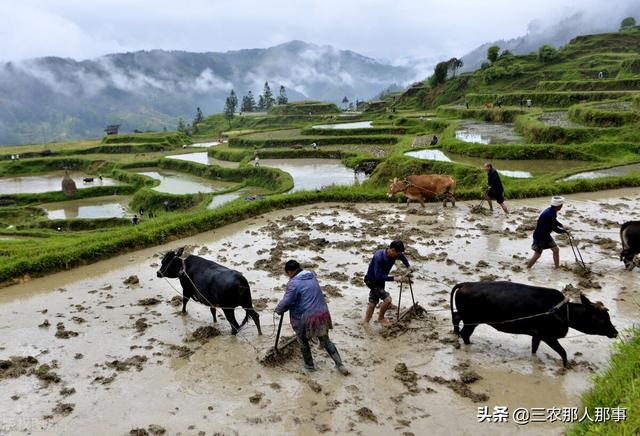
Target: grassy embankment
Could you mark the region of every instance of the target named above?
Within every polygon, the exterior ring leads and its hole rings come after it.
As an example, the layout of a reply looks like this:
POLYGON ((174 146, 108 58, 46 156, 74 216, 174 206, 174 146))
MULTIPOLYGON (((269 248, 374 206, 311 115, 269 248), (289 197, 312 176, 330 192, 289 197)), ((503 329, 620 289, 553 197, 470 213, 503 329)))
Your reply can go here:
POLYGON ((590 417, 595 418, 595 408, 626 409, 626 419, 617 422, 611 417, 605 422, 594 422, 586 420, 571 427, 567 433, 572 436, 595 435, 609 436, 628 435, 636 435, 640 433, 640 396, 638 392, 640 384, 640 330, 634 329, 629 332, 628 338, 615 344, 608 368, 594 377, 593 382, 593 387, 583 394, 582 399, 583 407, 587 407, 590 417))

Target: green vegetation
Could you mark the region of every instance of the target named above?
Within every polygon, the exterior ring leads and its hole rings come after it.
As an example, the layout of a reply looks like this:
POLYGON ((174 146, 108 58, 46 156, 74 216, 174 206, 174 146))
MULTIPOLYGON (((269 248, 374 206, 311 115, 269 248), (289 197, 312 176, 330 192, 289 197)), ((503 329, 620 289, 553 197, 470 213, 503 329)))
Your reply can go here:
POLYGON ((587 420, 576 424, 570 428, 567 434, 574 436, 591 435, 634 435, 640 433, 640 404, 638 398, 638 387, 640 380, 640 330, 633 329, 628 332, 629 338, 616 343, 608 368, 593 379, 593 387, 582 396, 583 407, 587 408, 591 417, 595 415, 595 408, 625 409, 625 418, 611 419, 598 423, 587 420))
POLYGON ((281 105, 274 106, 268 111, 272 115, 318 115, 335 114, 339 113, 339 109, 335 104, 331 103, 322 102, 307 100, 308 101, 297 102, 293 102, 281 105))
POLYGON ((405 156, 406 151, 428 145, 433 135, 440 137, 435 148, 451 153, 485 159, 530 159, 577 160, 585 164, 557 171, 545 171, 529 179, 503 178, 509 199, 640 185, 640 174, 586 180, 562 181, 573 172, 640 162, 640 133, 637 127, 640 104, 640 31, 629 29, 619 33, 579 37, 563 48, 541 47, 537 54, 517 56, 496 47, 489 48, 487 64, 474 73, 457 74, 462 62, 454 57, 439 64, 431 78, 415 83, 403 93, 382 93, 379 100, 355 104, 343 98, 343 109, 356 108, 362 112, 341 111, 335 104, 315 101, 289 102, 284 87, 275 96, 266 82, 258 103, 250 93, 239 102, 235 92, 229 95, 226 113, 204 116, 197 109, 192 124, 182 123, 181 131, 107 136, 105 140, 2 148, 0 177, 42 173, 67 169, 116 178, 123 184, 79 189, 74 199, 120 194, 130 196, 130 210, 144 209, 154 215, 133 228, 127 218, 48 220, 39 204, 69 200, 60 192, 0 196, 0 235, 28 236, 32 239, 0 241, 0 282, 6 282, 26 274, 35 275, 66 268, 206 230, 279 208, 320 201, 385 201, 389 179, 417 173, 448 173, 455 178, 459 199, 480 199, 486 175, 474 166, 457 163, 421 160, 405 156), (348 168, 366 162, 378 165, 366 182, 350 187, 329 187, 316 192, 287 193, 294 186, 291 175, 276 169, 253 165, 253 159, 339 158, 348 168), (171 195, 151 189, 159 182, 134 173, 136 168, 152 167, 228 183, 228 189, 211 194, 171 195), (498 143, 484 144, 463 142, 455 137, 462 118, 474 118, 480 123, 513 123, 523 139, 511 144, 498 143), (209 157, 238 163, 232 168, 165 158, 173 154, 205 151, 189 147, 193 142, 224 139, 224 143, 207 149, 209 157), (211 210, 207 208, 214 195, 241 190, 240 197, 259 192, 267 197, 257 201, 235 200, 211 210), (372 120, 374 128, 338 129, 313 129, 313 125, 372 120), (9 157, 20 152, 20 161, 11 161, 9 157), (315 141, 319 149, 309 147, 315 141))

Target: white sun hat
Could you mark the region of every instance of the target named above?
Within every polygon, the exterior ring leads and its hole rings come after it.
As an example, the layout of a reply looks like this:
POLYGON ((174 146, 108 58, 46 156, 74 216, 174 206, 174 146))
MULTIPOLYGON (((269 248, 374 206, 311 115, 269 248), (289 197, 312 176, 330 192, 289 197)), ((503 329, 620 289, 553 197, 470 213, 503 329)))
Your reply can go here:
POLYGON ((552 206, 560 206, 564 204, 565 198, 561 196, 556 196, 552 197, 550 204, 552 206))

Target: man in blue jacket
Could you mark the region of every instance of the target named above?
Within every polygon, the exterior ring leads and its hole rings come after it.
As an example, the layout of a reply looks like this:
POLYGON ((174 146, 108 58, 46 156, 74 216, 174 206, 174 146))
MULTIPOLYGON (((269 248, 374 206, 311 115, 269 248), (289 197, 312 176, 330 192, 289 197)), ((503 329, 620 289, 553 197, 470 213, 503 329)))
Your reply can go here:
POLYGON ((402 276, 398 279, 388 274, 398 258, 403 263, 406 268, 410 268, 410 264, 404 254, 405 248, 402 241, 392 241, 388 248, 377 251, 370 262, 367 273, 364 278, 365 284, 370 288, 369 298, 369 302, 364 320, 365 325, 369 323, 373 315, 376 306, 380 299, 383 301, 380 307, 378 318, 379 323, 385 327, 389 327, 389 323, 384 317, 386 312, 391 304, 391 298, 389 293, 385 291, 385 283, 391 281, 403 281, 402 276))
POLYGON ((557 221, 557 212, 562 209, 564 201, 564 197, 554 196, 551 200, 550 206, 541 213, 537 221, 536 227, 533 234, 533 241, 532 248, 535 252, 527 264, 527 268, 532 268, 540 257, 543 250, 548 249, 552 250, 555 268, 560 268, 559 249, 550 232, 561 233, 567 233, 562 224, 557 221))
POLYGON ((303 270, 298 262, 290 259, 285 265, 285 272, 290 278, 283 298, 276 307, 275 312, 281 316, 288 310, 290 314, 290 322, 299 340, 306 370, 314 371, 315 367, 309 341, 317 337, 320 343, 334 360, 337 370, 346 376, 350 373, 345 367, 335 346, 329 337, 328 332, 332 327, 331 317, 321 289, 316 277, 313 272, 303 270))

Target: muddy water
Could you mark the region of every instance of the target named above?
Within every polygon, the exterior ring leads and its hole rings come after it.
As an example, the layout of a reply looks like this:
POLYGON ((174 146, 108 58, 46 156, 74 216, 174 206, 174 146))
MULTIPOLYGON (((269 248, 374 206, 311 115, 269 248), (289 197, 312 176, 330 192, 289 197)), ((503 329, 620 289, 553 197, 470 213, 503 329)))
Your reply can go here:
MULTIPOLYGON (((529 232, 516 231, 519 225, 531 223, 548 200, 508 201, 514 213, 509 218, 471 214, 467 203, 445 210, 435 204, 422 209, 391 204, 350 205, 326 204, 283 210, 165 245, 136 252, 4 289, 0 295, 0 330, 0 359, 30 355, 49 365, 62 381, 45 386, 31 374, 0 381, 0 404, 7 433, 84 434, 126 434, 132 429, 158 424, 170 433, 196 434, 200 431, 233 434, 340 434, 350 432, 379 435, 405 432, 439 434, 562 434, 563 424, 477 424, 477 406, 540 407, 578 407, 580 394, 588 385, 592 371, 604 368, 612 341, 604 337, 586 336, 572 330, 561 342, 575 363, 573 370, 561 371, 558 356, 543 343, 537 356, 530 356, 528 337, 500 333, 487 326, 477 327, 470 346, 459 346, 451 333, 447 293, 455 282, 477 280, 484 275, 561 289, 569 283, 579 287, 579 278, 568 270, 553 270, 551 256, 546 252, 531 273, 517 269, 529 254, 529 232), (208 309, 191 301, 186 317, 167 301, 176 295, 170 283, 156 277, 158 253, 187 244, 195 247, 195 252, 242 271, 251 283, 254 302, 263 302, 260 310, 265 336, 258 337, 253 324, 233 338, 224 319, 218 322, 223 334, 203 344, 185 341, 193 330, 212 322, 208 309), (334 371, 327 355, 312 346, 319 372, 304 375, 299 357, 273 369, 261 366, 255 358, 272 345, 274 327, 271 315, 285 283, 280 262, 295 257, 316 271, 328 295, 335 327, 331 335, 353 375, 345 378, 334 371), (360 278, 373 251, 396 236, 404 239, 409 248, 408 257, 419 270, 413 286, 417 301, 431 311, 425 319, 415 319, 396 335, 384 337, 376 323, 365 329, 359 323, 369 295, 360 278), (472 393, 489 395, 478 404, 433 379, 457 380, 464 368, 483 378, 466 386, 472 393), (416 374, 415 383, 396 379, 399 362, 416 374), (79 335, 65 339, 55 337, 58 322, 79 335), (141 284, 127 287, 122 280, 135 273, 141 284), (121 363, 138 354, 138 368, 121 363), (142 307, 138 301, 155 297, 159 303, 142 307), (274 255, 274 266, 256 264, 274 255), (74 405, 67 416, 60 403, 74 405), (52 325, 39 327, 46 320, 52 325)), ((638 310, 632 299, 638 290, 637 273, 625 272, 616 258, 617 242, 610 248, 593 244, 594 234, 615 240, 616 226, 640 207, 637 190, 623 190, 570 197, 560 216, 563 222, 574 230, 587 261, 599 261, 593 265, 600 288, 582 289, 594 300, 604 301, 619 331, 636 321, 638 310)), ((559 240, 563 263, 571 265, 567 243, 559 240)), ((387 287, 396 303, 399 290, 393 282, 387 287)), ((410 297, 403 294, 403 308, 410 297)), ((284 334, 292 332, 286 322, 284 334)))
POLYGON ((160 181, 160 185, 153 188, 159 192, 174 194, 179 194, 208 193, 223 190, 234 185, 231 183, 211 180, 198 177, 183 173, 165 170, 147 170, 143 171, 139 171, 138 174, 144 175, 160 181))
POLYGON ((312 128, 317 129, 339 129, 337 130, 346 129, 361 129, 372 128, 372 121, 359 121, 361 122, 343 123, 332 124, 316 125, 312 126, 312 128))
POLYGON ((237 162, 225 161, 221 160, 208 156, 207 152, 199 152, 195 153, 188 153, 176 155, 168 156, 166 158, 189 161, 206 165, 216 165, 229 168, 237 168, 240 164, 237 162))
POLYGON ((290 174, 294 181, 294 187, 292 192, 304 190, 315 190, 332 185, 352 185, 363 180, 361 175, 355 174, 353 170, 346 167, 337 159, 294 159, 290 160, 278 159, 266 159, 260 161, 260 165, 271 167, 278 168, 290 174))
MULTIPOLYGON (((61 191, 62 182, 64 175, 64 171, 57 171, 43 174, 15 177, 6 177, 0 178, 0 194, 40 193, 42 192, 61 191)), ((114 179, 106 178, 101 179, 79 172, 70 172, 69 175, 75 182, 78 188, 84 188, 98 186, 111 186, 120 183, 114 179), (86 177, 94 177, 94 181, 86 183, 82 180, 86 177)))
POLYGON ((521 142, 523 138, 515 132, 514 123, 490 123, 473 120, 462 120, 458 122, 460 129, 455 131, 456 139, 464 142, 486 144, 513 143, 521 142))
MULTIPOLYGON (((553 160, 540 159, 528 160, 523 160, 491 159, 492 164, 504 176, 519 178, 529 178, 533 176, 551 173, 568 169, 582 167, 589 164, 587 162, 577 161, 553 160)), ((489 160, 479 157, 473 157, 449 153, 445 153, 440 150, 434 149, 426 149, 407 152, 406 155, 420 159, 462 163, 477 167, 481 167, 489 160)))
POLYGON ((640 173, 640 164, 633 164, 627 165, 614 167, 606 169, 590 171, 586 172, 579 173, 565 178, 564 180, 589 179, 592 179, 604 177, 619 177, 628 175, 632 173, 640 173))
POLYGON ((81 218, 85 219, 98 218, 116 218, 128 216, 128 205, 131 197, 123 196, 112 196, 110 197, 100 197, 46 204, 39 206, 46 210, 49 219, 68 219, 81 218))

